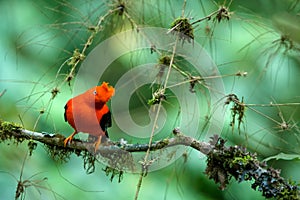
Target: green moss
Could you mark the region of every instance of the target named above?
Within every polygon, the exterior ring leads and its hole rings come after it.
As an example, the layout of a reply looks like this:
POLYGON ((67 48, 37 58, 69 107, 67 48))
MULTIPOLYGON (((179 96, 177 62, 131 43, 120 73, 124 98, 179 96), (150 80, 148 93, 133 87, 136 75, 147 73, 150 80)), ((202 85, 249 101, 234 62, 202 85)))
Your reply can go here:
POLYGON ((162 55, 159 59, 159 64, 169 66, 171 61, 171 57, 168 55, 162 55))
POLYGON ((95 165, 96 157, 88 151, 84 151, 83 150, 82 155, 84 162, 84 169, 85 169, 87 174, 90 174, 94 172, 95 170, 95 165))
POLYGON ((71 150, 68 148, 63 147, 55 145, 51 145, 45 144, 46 148, 47 148, 47 152, 52 159, 61 163, 67 162, 69 160, 70 156, 74 151, 75 150, 71 150))
POLYGON ((37 143, 32 140, 31 139, 28 135, 23 134, 22 129, 24 128, 19 124, 0 120, 0 142, 3 142, 12 141, 14 145, 15 144, 17 145, 23 142, 24 141, 28 141, 28 145, 29 155, 31 156, 33 152, 36 148, 37 147, 37 143))
MULTIPOLYGON (((291 188, 284 188, 282 192, 278 195, 278 197, 279 195, 278 200, 297 200, 299 199, 299 195, 297 191, 298 190, 294 190, 291 188)), ((292 184, 293 186, 293 183, 292 184)))
POLYGON ((34 149, 35 150, 37 146, 37 143, 32 140, 31 139, 28 143, 29 153, 30 157, 32 154, 34 149))
POLYGON ((79 61, 83 61, 85 59, 85 55, 80 52, 79 49, 75 48, 77 49, 74 49, 72 57, 70 59, 67 64, 70 66, 75 66, 77 62, 78 63, 79 61))
POLYGON ((245 166, 251 161, 253 161, 253 159, 250 155, 246 155, 241 157, 236 157, 232 160, 232 164, 231 166, 236 164, 245 166))
POLYGON ((21 125, 12 122, 8 122, 0 120, 0 142, 4 142, 8 140, 12 140, 17 144, 22 143, 26 137, 21 133, 22 128, 21 125))
POLYGON ((161 88, 157 89, 152 95, 152 98, 148 100, 147 104, 150 105, 159 104, 161 101, 166 100, 165 90, 161 88))
POLYGON ((270 167, 267 167, 265 163, 258 161, 256 155, 246 151, 246 149, 238 146, 232 146, 228 148, 224 146, 226 140, 219 139, 214 148, 208 155, 207 162, 207 167, 205 172, 209 178, 220 184, 220 189, 225 189, 231 178, 234 177, 238 182, 247 181, 252 181, 251 187, 255 190, 261 191, 263 196, 266 198, 287 199, 299 199, 298 193, 299 189, 297 185, 286 182, 280 175, 280 170, 277 170, 270 167))
POLYGON ((102 170, 105 172, 106 176, 110 176, 110 180, 113 181, 114 177, 118 176, 118 182, 120 183, 122 181, 124 172, 107 166, 105 169, 102 170))
POLYGON ((171 25, 171 29, 173 33, 178 33, 180 39, 184 42, 186 40, 190 43, 194 38, 194 29, 189 21, 189 19, 181 17, 174 20, 171 25))

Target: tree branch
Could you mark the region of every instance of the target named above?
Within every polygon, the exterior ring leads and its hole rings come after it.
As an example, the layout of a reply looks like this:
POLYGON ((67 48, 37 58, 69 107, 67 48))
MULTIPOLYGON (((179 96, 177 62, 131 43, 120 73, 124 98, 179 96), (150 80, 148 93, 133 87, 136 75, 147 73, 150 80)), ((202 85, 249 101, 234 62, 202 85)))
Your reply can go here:
MULTIPOLYGON (((94 148, 94 144, 89 142, 82 141, 77 139, 73 139, 72 143, 65 147, 63 141, 64 143, 65 136, 58 134, 51 134, 44 132, 36 132, 24 129, 19 125, 13 123, 0 121, 1 123, 0 128, 1 132, 1 140, 11 139, 15 139, 17 143, 26 140, 32 140, 40 142, 46 145, 48 145, 60 147, 75 151, 90 150, 94 148)), ((153 151, 161 149, 167 147, 179 145, 189 146, 199 151, 204 154, 208 154, 212 147, 209 143, 199 141, 191 137, 183 135, 179 133, 174 133, 177 137, 162 140, 154 142, 150 145, 150 150, 153 151)), ((129 152, 145 152, 149 148, 149 144, 128 144, 122 141, 118 142, 113 142, 109 141, 107 145, 100 146, 98 151, 109 149, 115 150, 116 149, 120 149, 129 152)))
MULTIPOLYGON (((173 130, 174 137, 154 142, 150 145, 150 150, 153 151, 172 146, 181 145, 188 146, 206 155, 207 157, 207 167, 205 171, 209 178, 220 184, 220 189, 225 189, 231 178, 233 177, 239 182, 252 180, 252 189, 261 191, 263 196, 267 198, 286 199, 299 199, 299 187, 294 183, 290 183, 284 180, 280 175, 280 171, 267 166, 265 162, 261 162, 257 159, 256 154, 251 153, 246 151, 246 149, 238 146, 225 147, 225 140, 221 139, 217 135, 213 136, 209 142, 205 142, 199 141, 191 137, 183 135, 177 128, 173 130)), ((57 157, 61 160, 66 160, 71 153, 75 153, 83 157, 84 161, 84 166, 87 171, 91 173, 94 169, 95 156, 99 153, 109 159, 115 159, 117 158, 109 155, 121 151, 129 154, 120 154, 122 158, 118 158, 117 165, 112 166, 119 170, 120 168, 120 163, 126 165, 123 161, 128 159, 127 155, 136 152, 144 152, 148 150, 150 144, 128 144, 122 141, 118 142, 108 142, 108 145, 104 145, 99 148, 95 154, 91 154, 94 148, 94 144, 74 139, 71 144, 65 147, 63 142, 65 138, 63 135, 57 134, 41 133, 27 130, 16 124, 0 120, 0 142, 8 140, 12 140, 16 143, 20 143, 26 140, 32 153, 36 145, 35 140, 47 146, 52 157, 57 157)), ((115 173, 114 169, 110 168, 105 171, 115 173)), ((123 174, 122 170, 119 175, 123 174)))

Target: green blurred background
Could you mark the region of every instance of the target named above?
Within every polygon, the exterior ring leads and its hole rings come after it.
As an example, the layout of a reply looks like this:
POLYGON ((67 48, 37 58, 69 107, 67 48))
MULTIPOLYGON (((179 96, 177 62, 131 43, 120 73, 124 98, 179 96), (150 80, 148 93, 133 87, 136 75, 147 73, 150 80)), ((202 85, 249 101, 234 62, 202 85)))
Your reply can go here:
MULTIPOLYGON (((241 100, 243 96, 245 103, 257 104, 282 103, 287 105, 269 107, 256 106, 246 110, 246 115, 240 131, 229 126, 231 113, 230 108, 224 106, 224 100, 220 99, 220 105, 211 105, 211 113, 215 109, 222 109, 227 117, 221 135, 231 144, 243 145, 263 159, 282 153, 299 155, 299 123, 300 113, 299 106, 286 104, 293 102, 299 103, 300 68, 299 61, 300 9, 297 0, 255 0, 251 1, 235 0, 231 2, 195 1, 187 1, 183 16, 190 18, 191 23, 218 9, 220 5, 229 6, 232 13, 230 20, 224 20, 219 23, 215 20, 205 21, 194 25, 195 41, 202 44, 216 64, 223 78, 226 94, 235 93, 241 100), (281 130, 280 125, 284 120, 290 124, 288 130, 281 130), (227 76, 239 72, 247 72, 247 77, 227 76), (289 40, 283 40, 281 36, 288 36, 289 40)), ((41 132, 58 133, 68 136, 73 130, 63 119, 64 106, 67 100, 72 97, 72 85, 61 84, 70 69, 62 65, 65 60, 71 57, 75 48, 81 49, 91 32, 87 30, 102 16, 117 5, 120 1, 18 1, 0 1, 1 29, 1 48, 0 92, 7 90, 0 98, 0 119, 23 124, 25 128, 41 132), (51 91, 58 86, 60 91, 53 100, 51 91)), ((17 182, 22 172, 22 180, 30 180, 30 186, 26 190, 26 199, 134 199, 139 175, 126 173, 121 183, 116 180, 111 181, 102 170, 103 165, 97 164, 95 172, 88 175, 83 168, 83 161, 74 155, 67 163, 60 163, 51 159, 43 145, 38 145, 32 156, 27 159, 22 170, 22 164, 27 152, 26 142, 17 146, 10 142, 0 143, 1 152, 0 157, 0 199, 14 199, 17 182)), ((205 157, 187 148, 187 160, 183 157, 164 169, 150 173, 144 178, 139 199, 213 199, 263 199, 260 193, 251 189, 251 183, 238 183, 233 180, 224 191, 220 191, 217 186, 205 176, 205 157)), ((174 19, 182 15, 183 1, 128 1, 123 2, 128 15, 137 25, 169 28, 174 19)), ((103 29, 97 36, 87 53, 103 40, 121 31, 131 28, 131 23, 125 15, 115 14, 104 20, 103 29)), ((270 166, 282 169, 282 175, 287 179, 299 182, 299 159, 290 160, 287 156, 281 159, 268 161, 270 166)), ((106 73, 110 83, 115 84, 119 78, 132 64, 133 53, 115 61, 106 73)), ((132 102, 131 107, 137 120, 146 115, 139 98, 139 102, 132 102), (141 111, 132 105, 140 105, 141 111)), ((146 87, 139 89, 145 101, 151 97, 151 92, 146 87)), ((157 61, 158 57, 148 55, 143 52, 137 52, 138 57, 157 61)), ((118 129, 113 125, 112 130, 112 139, 119 140, 118 129)), ((176 100, 164 104, 174 113, 176 100)), ((172 128, 173 120, 171 124, 166 124, 172 128)))

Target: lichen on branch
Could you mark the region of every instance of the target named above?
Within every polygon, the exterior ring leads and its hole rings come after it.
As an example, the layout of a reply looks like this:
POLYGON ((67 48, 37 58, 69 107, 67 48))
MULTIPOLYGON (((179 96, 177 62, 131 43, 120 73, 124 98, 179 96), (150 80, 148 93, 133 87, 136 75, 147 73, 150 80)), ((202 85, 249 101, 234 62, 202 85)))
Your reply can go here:
POLYGON ((299 199, 299 187, 292 183, 287 182, 280 175, 280 170, 270 167, 269 168, 265 162, 260 162, 257 158, 256 154, 248 152, 245 148, 238 146, 234 146, 226 147, 225 144, 226 141, 220 138, 218 138, 214 144, 214 149, 208 153, 207 158, 207 167, 205 171, 209 178, 220 184, 220 189, 225 189, 231 178, 234 177, 238 182, 247 181, 252 181, 251 185, 252 189, 260 191, 264 197, 268 198, 285 199, 293 200, 299 199))

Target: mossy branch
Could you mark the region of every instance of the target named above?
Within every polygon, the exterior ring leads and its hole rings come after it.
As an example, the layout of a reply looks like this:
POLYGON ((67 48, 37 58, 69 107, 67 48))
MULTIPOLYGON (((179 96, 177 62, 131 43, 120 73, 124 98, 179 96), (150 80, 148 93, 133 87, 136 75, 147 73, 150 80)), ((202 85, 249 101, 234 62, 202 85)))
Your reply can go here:
MULTIPOLYGON (((90 150, 94 148, 94 144, 89 142, 82 141, 77 139, 73 139, 72 143, 65 147, 64 146, 64 142, 65 136, 58 134, 51 134, 43 132, 43 133, 31 131, 23 128, 17 124, 0 120, 0 137, 1 141, 12 139, 16 143, 20 143, 26 140, 31 140, 40 142, 44 144, 58 147, 65 148, 68 150, 74 151, 90 150)), ((150 150, 153 151, 172 146, 179 145, 189 146, 199 151, 204 154, 208 154, 212 147, 209 143, 197 141, 197 140, 191 137, 183 135, 178 133, 175 138, 164 139, 159 141, 153 142, 150 146, 150 150)), ((121 142, 113 142, 109 141, 107 145, 100 146, 98 151, 109 149, 113 150, 120 149, 129 152, 145 152, 149 148, 149 144, 129 144, 121 142)))
MULTIPOLYGON (((214 180, 218 184, 220 184, 220 189, 225 189, 231 178, 235 178, 238 182, 247 181, 252 181, 252 188, 261 191, 263 196, 267 198, 286 199, 299 199, 299 194, 300 188, 294 183, 290 183, 280 176, 280 171, 267 166, 266 162, 260 162, 255 154, 248 152, 245 148, 237 146, 225 147, 225 141, 215 134, 209 142, 203 142, 182 134, 178 128, 173 130, 174 137, 154 142, 150 145, 150 150, 153 151, 178 145, 188 146, 206 155, 207 157, 207 167, 205 171, 209 178, 214 180)), ((47 146, 53 157, 59 155, 59 159, 66 159, 72 152, 82 156, 84 160, 84 166, 90 174, 94 169, 95 155, 88 153, 94 148, 94 144, 75 139, 71 144, 65 147, 63 142, 65 138, 63 135, 55 134, 41 133, 27 130, 16 124, 0 120, 0 138, 1 142, 8 140, 12 140, 17 144, 27 140, 31 153, 36 145, 35 140, 47 146)), ((129 144, 121 141, 119 142, 110 142, 106 145, 101 146, 95 154, 100 154, 112 152, 120 150, 130 153, 139 152, 146 152, 149 148, 149 144, 129 144)), ((112 168, 106 168, 105 173, 112 171, 112 168)), ((121 171, 120 175, 124 174, 121 171)))

